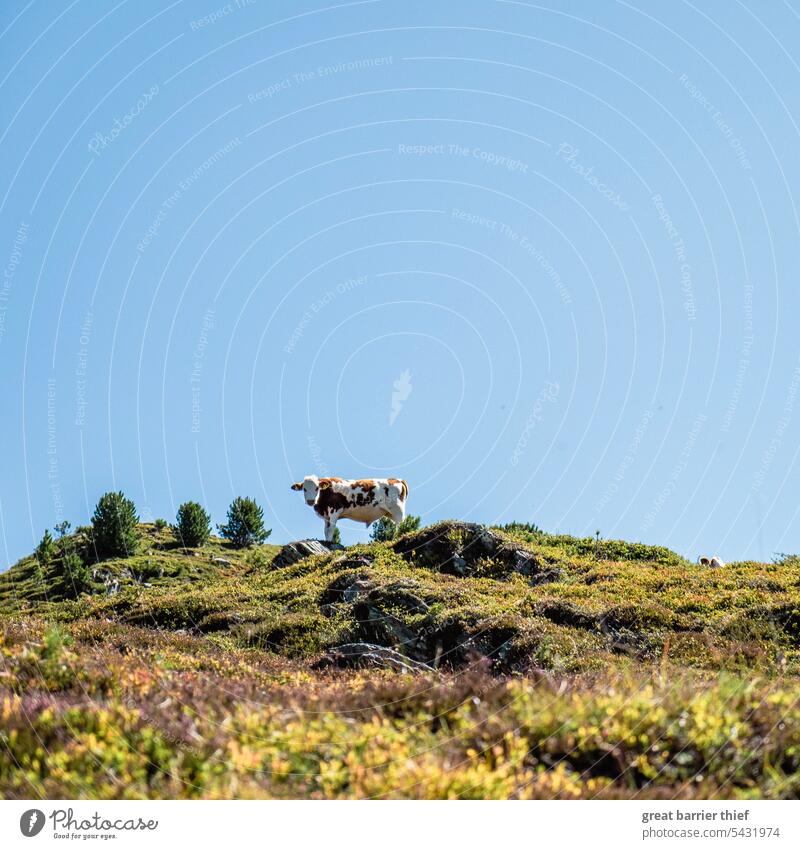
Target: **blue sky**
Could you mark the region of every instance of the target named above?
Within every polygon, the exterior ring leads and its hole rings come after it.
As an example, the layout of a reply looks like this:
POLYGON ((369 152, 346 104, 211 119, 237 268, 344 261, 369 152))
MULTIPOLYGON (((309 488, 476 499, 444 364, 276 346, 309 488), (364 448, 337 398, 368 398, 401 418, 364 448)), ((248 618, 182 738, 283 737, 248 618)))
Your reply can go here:
MULTIPOLYGON (((800 408, 798 147, 800 131, 800 7, 793 3, 505 2, 197 2, 43 3, 5 2, 0 13, 0 173, 0 353, 2 357, 0 562, 14 562, 57 520, 85 523, 100 493, 123 488, 145 518, 173 516, 181 500, 200 500, 219 523, 232 496, 251 495, 262 503, 275 541, 321 535, 321 524, 288 485, 305 475, 403 476, 410 484, 409 510, 430 522, 449 516, 485 522, 532 521, 549 530, 664 543, 689 556, 718 553, 727 559, 763 558, 800 549, 800 408)), ((345 543, 366 539, 364 527, 342 522, 345 543)))

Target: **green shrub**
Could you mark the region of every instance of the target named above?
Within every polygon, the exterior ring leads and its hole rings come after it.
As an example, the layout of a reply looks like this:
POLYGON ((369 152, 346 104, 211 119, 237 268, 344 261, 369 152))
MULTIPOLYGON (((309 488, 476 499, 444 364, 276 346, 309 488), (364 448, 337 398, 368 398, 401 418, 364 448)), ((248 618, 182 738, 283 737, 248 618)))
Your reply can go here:
POLYGON ((528 538, 532 541, 544 535, 543 531, 534 523, 524 522, 512 522, 504 525, 500 526, 501 529, 512 535, 520 537, 528 538))
POLYGON ((66 520, 54 525, 54 530, 56 531, 60 539, 64 538, 68 532, 71 526, 70 522, 66 520))
POLYGON ((43 537, 36 549, 35 555, 40 567, 45 568, 50 565, 57 552, 57 547, 49 530, 45 530, 43 537))
POLYGON ((372 530, 370 536, 371 540, 375 542, 381 542, 390 541, 404 535, 419 530, 421 523, 421 518, 418 516, 408 515, 399 524, 395 524, 390 518, 383 517, 373 524, 372 530))
POLYGON ((65 591, 66 595, 76 597, 90 588, 91 572, 90 568, 78 554, 74 552, 69 552, 62 559, 63 578, 65 591))
POLYGON ((240 548, 247 547, 264 542, 271 533, 271 529, 266 529, 264 525, 262 508, 251 498, 243 497, 236 497, 227 510, 227 523, 218 527, 221 535, 235 546, 240 548))
POLYGON ((154 526, 155 530, 159 531, 163 531, 168 527, 168 523, 165 519, 161 518, 154 519, 154 526))
POLYGON ((634 562, 651 562, 669 565, 682 565, 686 562, 679 555, 665 547, 655 546, 618 540, 602 540, 598 530, 593 537, 579 538, 566 534, 554 534, 543 531, 532 523, 513 522, 498 527, 499 529, 524 542, 561 549, 566 556, 591 557, 597 560, 627 561, 634 562))
POLYGON ((207 542, 210 535, 210 516, 199 503, 189 501, 180 505, 176 517, 176 523, 173 528, 176 538, 185 548, 190 547, 194 548, 201 547, 207 542))
POLYGON ((800 565, 800 555, 778 552, 773 558, 772 562, 777 565, 782 566, 796 566, 800 565))
POLYGON ((98 557, 126 557, 135 553, 138 545, 138 534, 137 530, 138 518, 134 503, 125 497, 122 492, 110 492, 103 495, 98 502, 92 518, 92 533, 95 550, 98 557))

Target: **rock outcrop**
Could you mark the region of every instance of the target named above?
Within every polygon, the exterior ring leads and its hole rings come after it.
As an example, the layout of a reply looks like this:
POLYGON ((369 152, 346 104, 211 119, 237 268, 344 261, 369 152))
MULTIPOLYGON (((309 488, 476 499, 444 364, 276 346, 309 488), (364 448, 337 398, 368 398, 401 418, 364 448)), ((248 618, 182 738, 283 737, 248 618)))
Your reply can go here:
POLYGON ((561 572, 523 546, 480 524, 450 521, 438 524, 398 539, 393 545, 394 550, 400 554, 412 565, 462 577, 476 575, 491 577, 501 577, 516 573, 531 579, 531 583, 538 584, 558 580, 561 572))
POLYGON ((286 545, 280 550, 270 564, 271 568, 281 568, 291 565, 311 556, 327 553, 333 551, 343 550, 343 546, 336 544, 313 539, 306 539, 293 542, 286 545))

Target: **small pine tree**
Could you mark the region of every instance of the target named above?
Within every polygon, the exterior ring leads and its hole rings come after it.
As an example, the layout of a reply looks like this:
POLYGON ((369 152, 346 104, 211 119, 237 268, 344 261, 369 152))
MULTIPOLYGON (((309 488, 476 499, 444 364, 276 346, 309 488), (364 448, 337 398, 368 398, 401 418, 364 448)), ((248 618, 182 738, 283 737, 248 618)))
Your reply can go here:
POLYGON ((227 524, 217 526, 222 536, 227 539, 235 546, 239 548, 247 547, 264 542, 271 533, 271 529, 265 529, 262 509, 252 498, 236 497, 227 510, 227 524))
POLYGON ((168 527, 168 523, 165 519, 161 518, 156 518, 153 523, 156 531, 163 531, 168 527))
POLYGON ((341 535, 340 530, 338 526, 334 526, 334 529, 331 542, 337 545, 341 545, 341 535))
POLYGON ((186 548, 195 548, 202 547, 207 542, 210 535, 210 516, 199 503, 189 501, 180 505, 176 517, 176 523, 173 527, 173 531, 177 540, 186 548))
POLYGON ((387 517, 383 517, 373 524, 370 537, 373 542, 381 542, 390 541, 406 534, 418 530, 421 524, 421 518, 418 516, 408 515, 399 524, 395 524, 392 520, 387 517))
POLYGON ((139 520, 133 502, 125 497, 122 492, 110 492, 103 495, 98 502, 92 518, 92 535, 96 553, 99 558, 117 556, 126 557, 135 553, 138 543, 137 525, 139 520))
POLYGON ((370 539, 374 542, 383 542, 393 540, 396 532, 396 525, 388 517, 382 517, 373 524, 370 533, 370 539))
POLYGON ((43 569, 50 565, 57 552, 57 547, 49 530, 45 530, 42 538, 35 551, 36 558, 41 568, 43 569))
POLYGON ((62 560, 63 574, 63 580, 66 593, 76 597, 85 590, 89 589, 91 574, 89 567, 79 555, 73 551, 64 556, 62 560))
POLYGON ((66 535, 71 527, 71 523, 66 520, 54 525, 54 529, 58 535, 59 539, 63 539, 66 535))

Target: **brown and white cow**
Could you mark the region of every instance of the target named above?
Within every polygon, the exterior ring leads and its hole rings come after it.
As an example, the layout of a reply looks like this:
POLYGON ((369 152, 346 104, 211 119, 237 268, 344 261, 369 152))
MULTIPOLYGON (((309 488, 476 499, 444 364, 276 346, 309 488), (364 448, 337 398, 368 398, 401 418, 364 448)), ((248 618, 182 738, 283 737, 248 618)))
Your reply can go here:
POLYGON ((408 486, 405 480, 395 478, 379 479, 347 480, 335 477, 320 478, 311 474, 302 481, 292 484, 292 490, 302 490, 307 504, 324 520, 325 540, 331 542, 338 519, 345 518, 364 523, 368 526, 373 522, 383 517, 388 517, 398 525, 405 517, 405 504, 408 493, 408 486))

